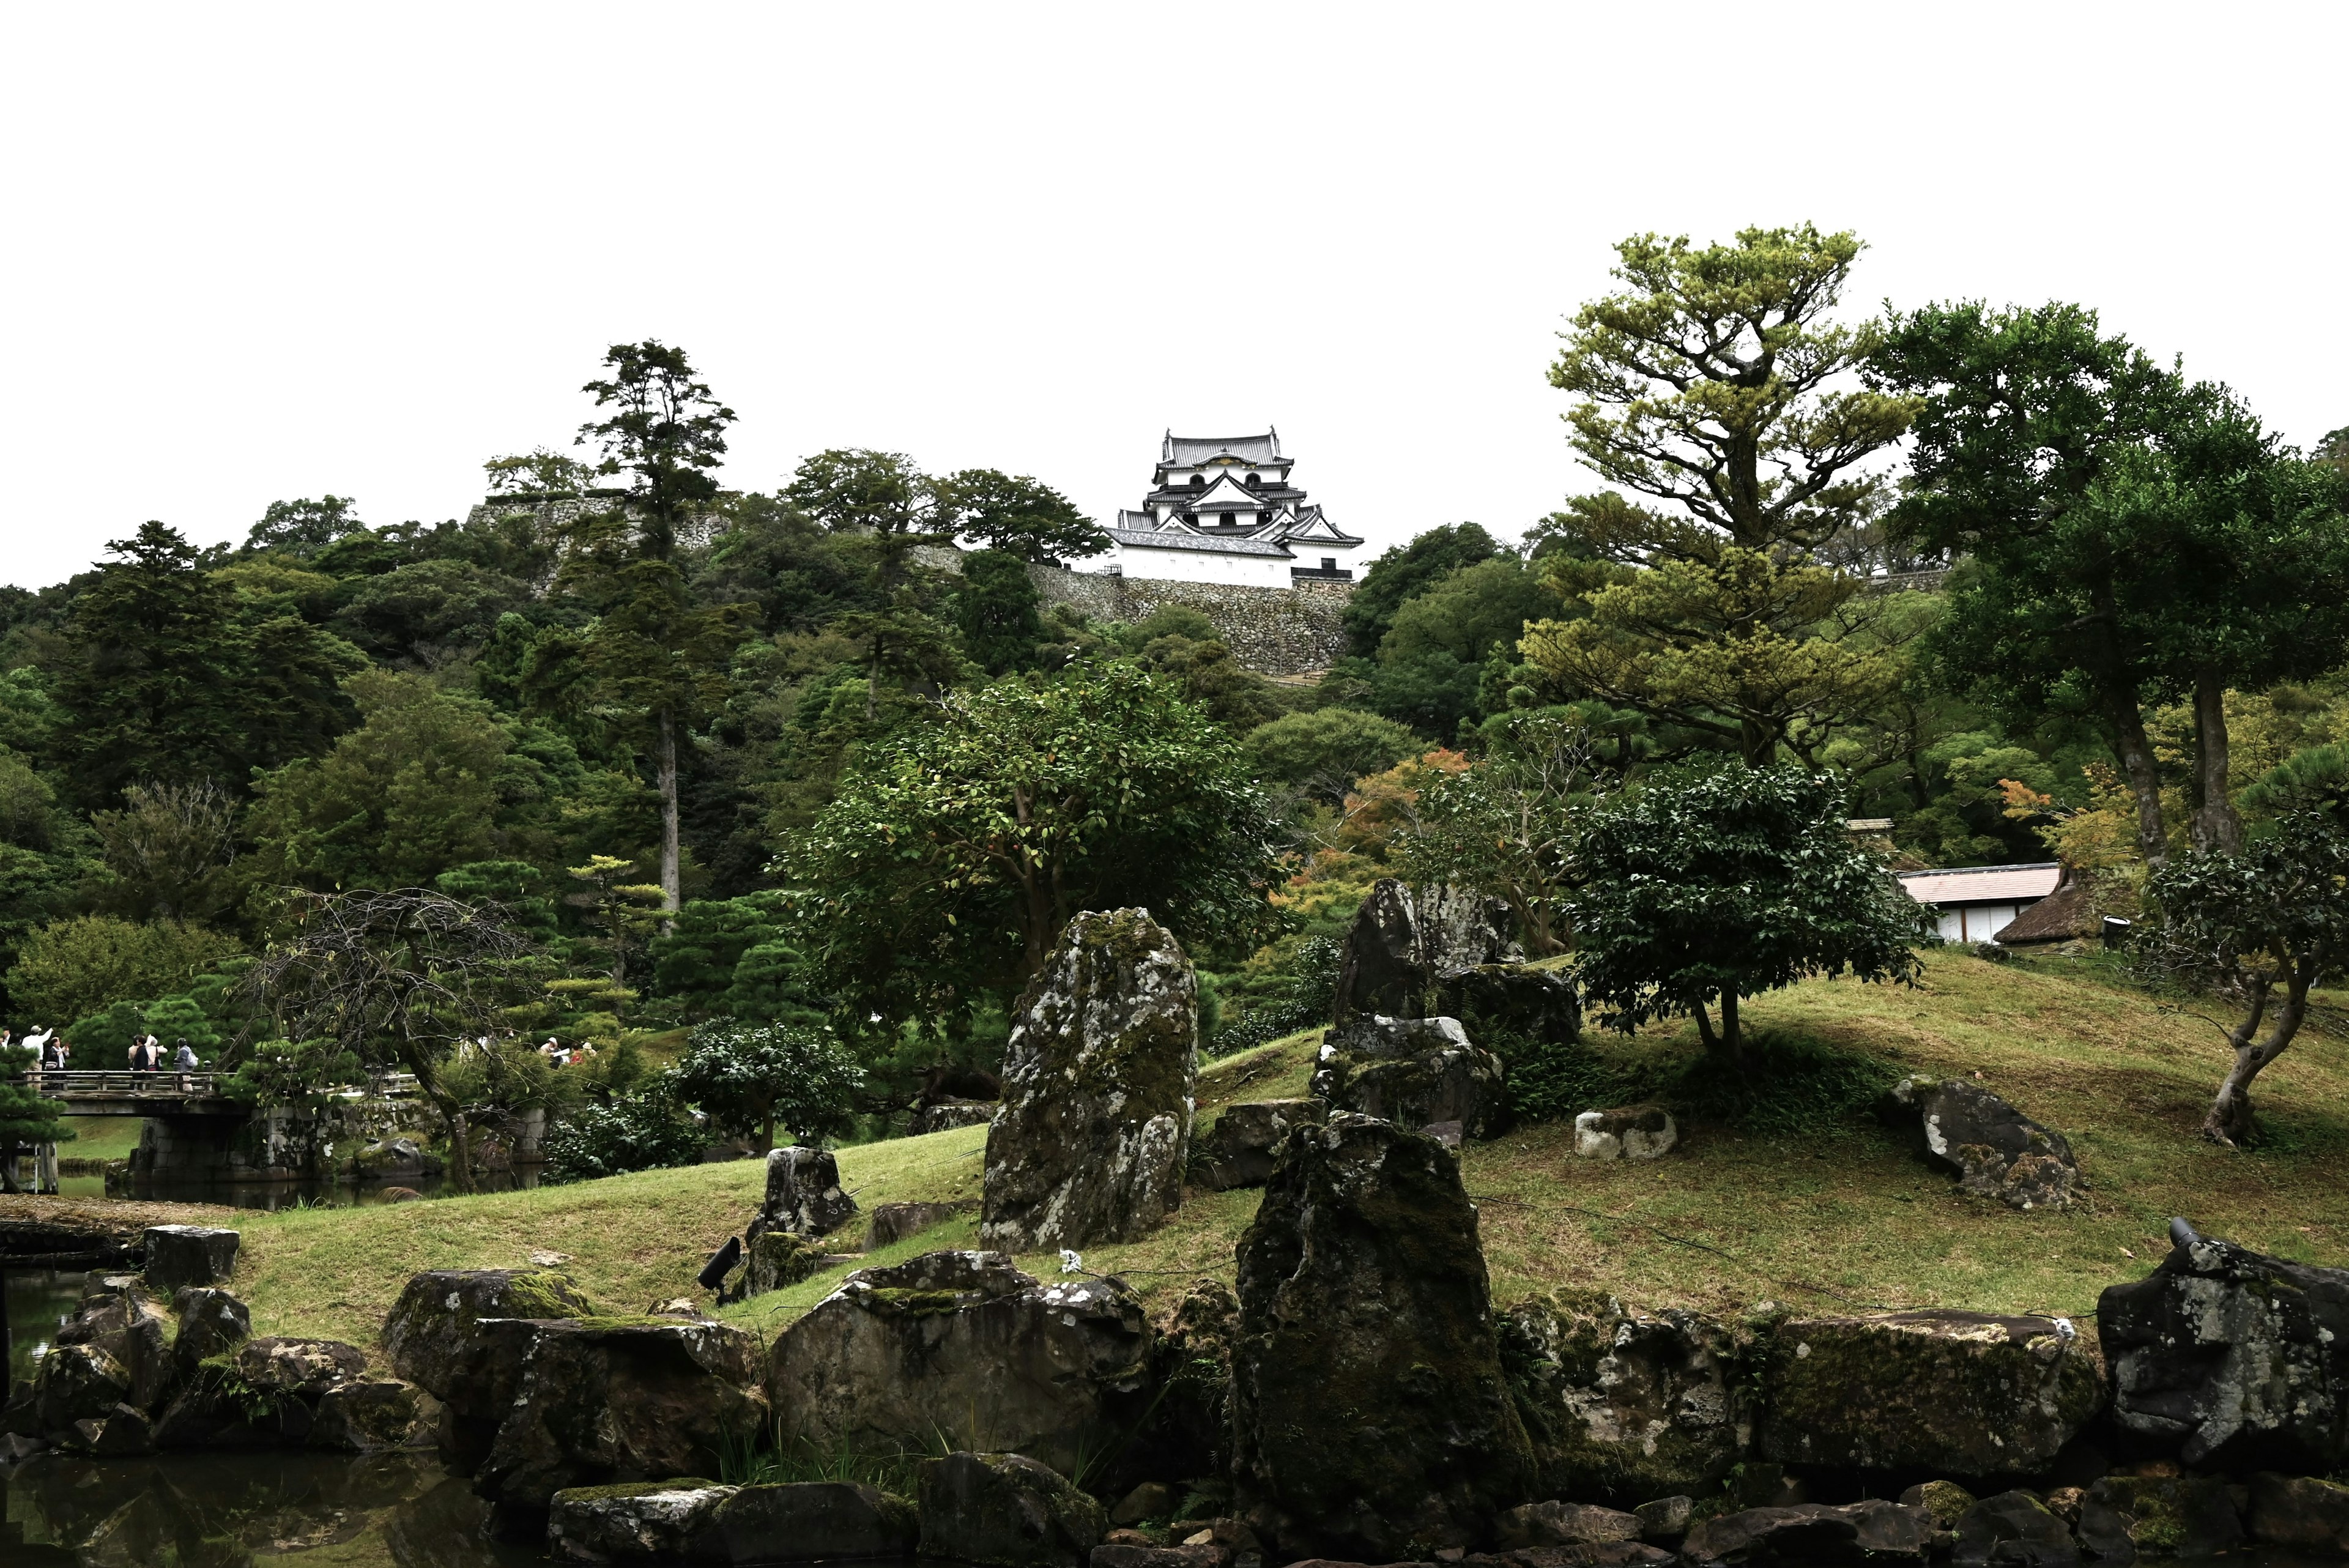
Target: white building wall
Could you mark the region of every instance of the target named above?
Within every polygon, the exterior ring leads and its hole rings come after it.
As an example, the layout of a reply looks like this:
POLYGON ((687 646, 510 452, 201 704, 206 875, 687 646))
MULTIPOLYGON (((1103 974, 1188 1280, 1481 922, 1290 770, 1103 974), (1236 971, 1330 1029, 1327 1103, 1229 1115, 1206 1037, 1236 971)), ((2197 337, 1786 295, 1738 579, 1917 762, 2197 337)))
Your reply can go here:
POLYGON ((1283 587, 1291 587, 1291 566, 1318 566, 1318 557, 1291 559, 1280 556, 1226 554, 1191 550, 1164 550, 1121 545, 1106 558, 1096 557, 1102 565, 1114 564, 1128 577, 1283 587))
POLYGON ((1945 941, 1971 944, 1988 941, 2028 907, 2027 903, 1964 906, 1937 910, 1937 931, 1945 941))

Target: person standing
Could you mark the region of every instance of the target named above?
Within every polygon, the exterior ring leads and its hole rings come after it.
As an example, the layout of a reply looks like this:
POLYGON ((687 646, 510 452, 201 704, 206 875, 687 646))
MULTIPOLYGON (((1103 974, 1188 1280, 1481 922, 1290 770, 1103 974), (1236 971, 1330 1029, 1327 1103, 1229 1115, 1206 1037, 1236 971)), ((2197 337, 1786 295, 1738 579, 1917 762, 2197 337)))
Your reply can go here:
POLYGON ((199 1067, 199 1060, 187 1037, 179 1037, 174 1056, 174 1067, 178 1076, 178 1087, 183 1093, 190 1087, 188 1075, 199 1067))

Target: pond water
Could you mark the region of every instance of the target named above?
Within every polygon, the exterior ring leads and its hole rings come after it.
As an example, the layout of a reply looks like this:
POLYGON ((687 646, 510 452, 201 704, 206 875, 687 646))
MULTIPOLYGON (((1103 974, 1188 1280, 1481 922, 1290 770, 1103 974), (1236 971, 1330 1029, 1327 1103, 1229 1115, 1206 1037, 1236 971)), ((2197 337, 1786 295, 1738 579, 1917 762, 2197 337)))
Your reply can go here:
POLYGON ((6 1475, 5 1522, 0 1522, 0 1561, 15 1568, 247 1568, 259 1563, 349 1568, 516 1568, 546 1561, 535 1546, 495 1542, 483 1535, 488 1510, 463 1479, 450 1475, 429 1455, 338 1456, 265 1452, 170 1454, 140 1460, 94 1461, 36 1456, 6 1475))

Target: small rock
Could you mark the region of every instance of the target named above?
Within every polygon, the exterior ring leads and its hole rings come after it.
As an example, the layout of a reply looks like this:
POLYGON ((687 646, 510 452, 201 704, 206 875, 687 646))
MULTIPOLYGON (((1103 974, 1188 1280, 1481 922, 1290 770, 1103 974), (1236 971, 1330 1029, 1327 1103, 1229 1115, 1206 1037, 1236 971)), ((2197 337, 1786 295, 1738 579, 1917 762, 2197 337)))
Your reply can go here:
POLYGON ((366 1353, 344 1342, 282 1336, 270 1336, 248 1340, 237 1349, 233 1363, 237 1377, 250 1387, 272 1395, 317 1397, 365 1376, 366 1353))
POLYGON ((529 1262, 535 1268, 547 1269, 558 1268, 573 1260, 571 1255, 542 1249, 531 1251, 527 1255, 529 1262))
POLYGON ((1959 1175, 1961 1189, 1998 1199, 2018 1210, 2066 1207, 2077 1199, 2081 1181, 2067 1141, 1982 1085, 1961 1079, 1908 1078, 1894 1085, 1878 1110, 1887 1122, 1910 1128, 1920 1139, 1925 1157, 1959 1175))
POLYGON ((798 1146, 772 1149, 768 1155, 764 1205, 752 1227, 752 1238, 764 1231, 779 1230, 810 1237, 826 1236, 844 1225, 858 1210, 854 1200, 841 1186, 835 1157, 828 1150, 798 1146))
POLYGON ((549 1502, 546 1542, 549 1553, 559 1562, 592 1564, 631 1562, 683 1560, 734 1489, 693 1478, 564 1490, 554 1493, 549 1502))
POLYGON ((1131 1528, 1111 1528, 1104 1538, 1103 1545, 1123 1545, 1154 1547, 1160 1544, 1144 1532, 1131 1528))
POLYGON ((95 1345, 56 1345, 40 1361, 33 1383, 31 1403, 40 1433, 56 1434, 70 1431, 79 1420, 104 1420, 117 1406, 129 1402, 133 1391, 133 1376, 112 1355, 95 1345))
POLYGON ((878 1205, 871 1212, 866 1250, 876 1251, 909 1239, 936 1226, 949 1222, 969 1211, 968 1204, 949 1202, 902 1202, 878 1205))
POLYGON ((690 1297, 678 1297, 654 1303, 647 1311, 647 1315, 671 1317, 691 1321, 711 1321, 690 1297))
POLYGON ((1496 1536, 1503 1548, 1592 1544, 1641 1539, 1643 1532, 1642 1521, 1635 1514, 1588 1504, 1551 1501, 1521 1505, 1503 1512, 1496 1521, 1496 1536))
POLYGON ((1226 1106, 1207 1132, 1195 1141, 1191 1179, 1205 1189, 1216 1191, 1262 1186, 1272 1173, 1275 1151, 1295 1126, 1319 1123, 1327 1108, 1323 1101, 1305 1098, 1238 1103, 1226 1106))
POLYGON ((1986 1568, 1994 1563, 2003 1568, 2071 1568, 2079 1562, 2079 1552, 2064 1520, 2027 1491, 2012 1490, 1973 1502, 1962 1511, 1953 1524, 1939 1526, 1955 1532, 1952 1562, 1960 1568, 1986 1568))
POLYGON ((101 1422, 79 1424, 101 1428, 88 1443, 88 1451, 97 1458, 123 1458, 147 1455, 155 1451, 154 1426, 145 1412, 132 1405, 118 1405, 101 1422))
POLYGON ((231 1230, 180 1225, 149 1227, 143 1233, 144 1275, 151 1289, 168 1294, 183 1286, 206 1286, 227 1283, 233 1272, 241 1234, 231 1230))
POLYGON ((1429 1052, 1472 1048, 1472 1042, 1460 1020, 1446 1016, 1394 1016, 1361 1013, 1336 1025, 1325 1036, 1325 1046, 1362 1062, 1409 1060, 1429 1052))
POLYGON ((862 1483, 833 1481, 743 1486, 720 1503, 697 1538, 694 1550, 700 1560, 736 1564, 884 1558, 908 1560, 916 1553, 919 1532, 917 1512, 912 1502, 862 1483))
POLYGON ((2077 1540, 2090 1553, 2109 1563, 2125 1564, 2138 1555, 2201 1557, 2230 1550, 2243 1541, 2243 1531, 2224 1480, 2214 1477, 2107 1476, 2090 1488, 2082 1504, 2077 1540))
POLYGON ((1146 1481, 1133 1487, 1111 1511, 1108 1516, 1110 1524, 1123 1526, 1171 1517, 1179 1501, 1176 1489, 1163 1482, 1146 1481))
POLYGON ((1639 1505, 1633 1511, 1640 1523, 1641 1539, 1651 1543, 1664 1546, 1677 1545, 1688 1532, 1695 1501, 1686 1495, 1651 1501, 1639 1505))
POLYGON ((1661 1106, 1645 1104, 1614 1109, 1585 1111, 1576 1116, 1574 1153, 1579 1158, 1601 1159, 1653 1159, 1671 1150, 1677 1143, 1677 1127, 1674 1118, 1661 1106))
POLYGON ((988 1124, 999 1108, 999 1103, 994 1101, 951 1098, 943 1098, 915 1110, 907 1121, 906 1136, 918 1136, 966 1127, 988 1124))
POLYGON ((227 1291, 213 1287, 185 1287, 175 1293, 171 1306, 179 1326, 171 1350, 174 1378, 181 1384, 192 1380, 202 1361, 228 1352, 250 1337, 251 1328, 249 1310, 227 1291))
POLYGON ((1953 1530, 1960 1517, 1978 1501, 1972 1493, 1956 1483, 1942 1479, 1909 1486, 1897 1500, 1904 1505, 1923 1506, 1940 1530, 1953 1530))
POLYGON ((2247 1523, 2251 1536, 2261 1543, 2311 1552, 2349 1555, 2349 1486, 2323 1480, 2261 1472, 2254 1476, 2251 1484, 2247 1523))
POLYGON ((40 1438, 11 1432, 0 1435, 0 1466, 14 1466, 44 1450, 47 1446, 40 1438))
POLYGON ((1101 1505, 1048 1467, 1017 1454, 959 1452, 922 1463, 919 1483, 920 1553, 1001 1568, 1074 1568, 1086 1563, 1106 1529, 1101 1505))

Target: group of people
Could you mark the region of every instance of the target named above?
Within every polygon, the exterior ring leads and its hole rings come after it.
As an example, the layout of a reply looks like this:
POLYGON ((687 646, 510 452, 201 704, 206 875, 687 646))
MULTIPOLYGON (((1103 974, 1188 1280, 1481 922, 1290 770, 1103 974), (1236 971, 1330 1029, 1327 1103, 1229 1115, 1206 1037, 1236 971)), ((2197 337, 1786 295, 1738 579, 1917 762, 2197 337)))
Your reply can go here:
POLYGON ((0 1025, 0 1052, 14 1046, 18 1049, 31 1049, 36 1053, 36 1064, 42 1071, 61 1071, 67 1068, 71 1049, 67 1042, 52 1027, 45 1024, 26 1035, 21 1042, 16 1040, 11 1029, 0 1025))
MULTIPOLYGON (((11 1029, 0 1025, 0 1052, 13 1046, 36 1052, 35 1065, 42 1072, 66 1071, 69 1065, 71 1047, 63 1035, 49 1025, 43 1025, 16 1041, 11 1029)), ((150 1032, 134 1038, 128 1050, 128 1066, 132 1073, 160 1073, 165 1069, 165 1054, 160 1040, 150 1032)), ((187 1038, 180 1037, 171 1055, 170 1069, 182 1075, 198 1070, 200 1058, 187 1038)))
POLYGON ((584 1062, 596 1054, 593 1044, 585 1043, 574 1048, 562 1048, 557 1038, 550 1035, 538 1048, 539 1054, 557 1068, 584 1062))

